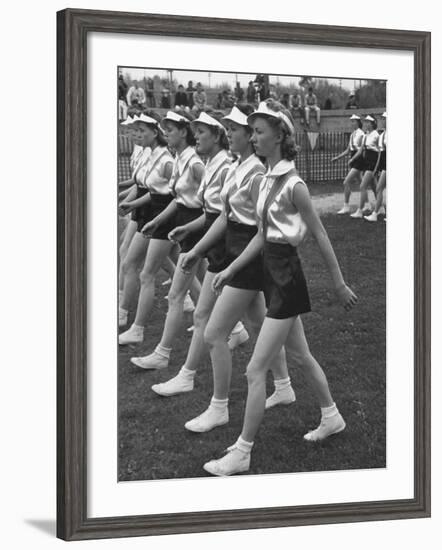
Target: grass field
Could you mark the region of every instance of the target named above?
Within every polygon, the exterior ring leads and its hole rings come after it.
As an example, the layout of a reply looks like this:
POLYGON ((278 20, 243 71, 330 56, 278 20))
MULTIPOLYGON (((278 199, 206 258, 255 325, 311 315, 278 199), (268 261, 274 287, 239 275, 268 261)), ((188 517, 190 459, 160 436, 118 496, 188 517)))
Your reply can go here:
MULTIPOLYGON (((256 440, 249 474, 377 468, 385 467, 385 382, 386 378, 385 365, 385 226, 383 222, 375 224, 327 214, 322 218, 338 257, 346 280, 359 297, 359 304, 348 314, 338 305, 316 243, 309 237, 299 250, 309 286, 313 312, 302 317, 311 350, 326 372, 334 398, 347 422, 347 430, 319 444, 311 444, 303 440, 303 435, 318 424, 320 415, 311 390, 306 385, 301 372, 292 366, 288 356, 289 370, 298 399, 293 405, 268 410, 256 440)), ((212 375, 208 354, 202 362, 193 392, 169 398, 159 397, 149 389, 152 384, 169 379, 183 364, 191 336, 184 328, 192 324, 191 314, 187 314, 182 332, 175 343, 169 369, 157 372, 142 371, 130 363, 130 356, 148 354, 160 340, 167 303, 163 297, 169 288, 157 285, 157 299, 143 344, 120 348, 118 386, 119 426, 119 481, 207 476, 201 465, 208 460, 222 455, 224 449, 235 441, 240 432, 247 389, 244 372, 253 348, 251 341, 235 351, 230 404, 230 423, 205 434, 194 434, 184 429, 183 423, 205 410, 211 395, 212 375)), ((273 384, 268 376, 268 394, 272 391, 273 384)))

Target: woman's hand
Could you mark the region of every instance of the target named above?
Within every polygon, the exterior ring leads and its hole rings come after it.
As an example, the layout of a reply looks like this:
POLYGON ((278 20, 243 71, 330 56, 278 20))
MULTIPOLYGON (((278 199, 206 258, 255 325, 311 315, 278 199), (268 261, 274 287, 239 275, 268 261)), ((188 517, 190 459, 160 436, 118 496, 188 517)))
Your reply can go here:
POLYGON ((170 232, 169 231, 168 238, 169 240, 175 243, 179 243, 185 239, 188 235, 189 234, 189 230, 184 226, 179 226, 175 228, 170 232))
POLYGON ((215 276, 212 282, 212 289, 216 294, 220 294, 224 285, 228 283, 231 278, 233 277, 234 273, 229 266, 225 269, 216 275, 215 276))
POLYGON ((193 249, 191 249, 191 250, 183 255, 182 260, 180 265, 181 269, 184 273, 190 273, 190 272, 197 262, 200 260, 201 256, 193 249))
POLYGON ((338 157, 333 157, 330 162, 333 163, 337 161, 338 159, 338 157))
POLYGON ((337 295, 339 301, 344 308, 348 311, 358 302, 358 298, 348 286, 344 283, 336 288, 335 291, 337 295))
POLYGON ((134 208, 134 207, 131 202, 122 201, 119 205, 119 209, 123 216, 126 215, 131 212, 134 208))
POLYGON ((154 217, 154 219, 146 223, 141 230, 141 233, 146 237, 150 237, 152 234, 160 224, 158 219, 154 217))

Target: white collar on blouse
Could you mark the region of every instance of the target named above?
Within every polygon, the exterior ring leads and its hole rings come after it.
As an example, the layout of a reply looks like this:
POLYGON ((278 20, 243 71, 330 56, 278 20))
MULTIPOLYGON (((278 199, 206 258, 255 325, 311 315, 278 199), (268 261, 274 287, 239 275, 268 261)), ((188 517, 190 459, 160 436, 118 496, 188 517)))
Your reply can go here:
POLYGON ((265 175, 267 177, 276 177, 284 175, 290 171, 290 170, 295 169, 295 165, 294 161, 290 161, 285 159, 281 159, 272 169, 269 167, 265 175))
POLYGON ((215 173, 221 165, 229 159, 227 151, 222 148, 213 158, 208 161, 206 165, 205 178, 206 182, 209 182, 215 173))
POLYGON ((177 166, 179 174, 182 175, 190 159, 195 155, 195 151, 194 150, 191 146, 187 146, 180 154, 177 154, 177 166))
POLYGON ((152 168, 156 163, 161 157, 161 156, 167 152, 167 148, 162 146, 157 146, 153 151, 150 156, 149 161, 152 168))

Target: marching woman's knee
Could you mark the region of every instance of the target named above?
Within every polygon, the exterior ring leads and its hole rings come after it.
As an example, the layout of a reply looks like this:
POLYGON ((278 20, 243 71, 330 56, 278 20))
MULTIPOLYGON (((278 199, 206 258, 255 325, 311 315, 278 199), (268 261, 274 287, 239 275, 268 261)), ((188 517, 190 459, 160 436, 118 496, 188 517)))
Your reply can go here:
POLYGON ((135 262, 132 261, 126 257, 124 257, 122 261, 122 270, 125 275, 126 275, 132 272, 136 271, 136 266, 135 262))
POLYGON ((223 335, 219 328, 220 327, 214 327, 209 324, 206 327, 204 334, 204 340, 208 347, 212 348, 218 344, 223 343, 227 343, 228 335, 223 335))
POLYGON ((194 327, 199 328, 206 325, 210 315, 210 313, 207 309, 207 308, 198 307, 198 304, 193 314, 193 323, 194 327))
POLYGON ((169 306, 175 306, 181 302, 183 302, 186 294, 187 293, 187 289, 186 288, 182 288, 178 289, 172 287, 169 292, 168 297, 169 306))
POLYGON ((150 269, 144 269, 140 272, 139 279, 142 286, 147 286, 151 284, 154 284, 155 280, 155 275, 157 274, 153 273, 150 269))
POLYGON ((266 370, 261 362, 256 360, 252 358, 247 367, 246 371, 246 375, 248 383, 249 388, 264 383, 265 385, 266 377, 266 370))

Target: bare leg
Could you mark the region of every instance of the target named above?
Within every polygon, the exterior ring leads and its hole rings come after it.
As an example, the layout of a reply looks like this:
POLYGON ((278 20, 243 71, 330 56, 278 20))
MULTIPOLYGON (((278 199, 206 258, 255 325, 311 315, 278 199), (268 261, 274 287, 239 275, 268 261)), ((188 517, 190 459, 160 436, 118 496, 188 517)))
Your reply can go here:
POLYGON ((134 236, 130 244, 126 255, 122 263, 122 269, 124 277, 124 284, 121 302, 121 307, 128 311, 135 301, 138 287, 138 271, 145 257, 149 242, 142 234, 137 232, 134 236))
POLYGON ((375 210, 376 214, 379 213, 380 208, 382 207, 383 199, 383 192, 386 186, 386 172, 384 169, 381 173, 378 183, 377 190, 377 194, 375 210))
POLYGON ((123 262, 125 258, 129 248, 129 246, 133 238, 136 233, 137 227, 137 223, 131 220, 127 226, 124 232, 124 237, 119 249, 119 257, 120 261, 119 272, 119 290, 123 292, 124 286, 124 277, 123 262))
POLYGON ((348 206, 351 194, 351 183, 356 182, 360 184, 361 180, 361 174, 359 170, 355 168, 351 168, 346 177, 343 183, 344 189, 344 204, 348 206))
POLYGON ((374 177, 373 172, 371 171, 366 171, 364 174, 361 184, 360 189, 360 199, 359 210, 363 210, 364 207, 366 202, 367 202, 368 198, 367 188, 372 184, 374 177))

